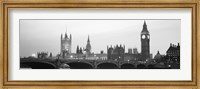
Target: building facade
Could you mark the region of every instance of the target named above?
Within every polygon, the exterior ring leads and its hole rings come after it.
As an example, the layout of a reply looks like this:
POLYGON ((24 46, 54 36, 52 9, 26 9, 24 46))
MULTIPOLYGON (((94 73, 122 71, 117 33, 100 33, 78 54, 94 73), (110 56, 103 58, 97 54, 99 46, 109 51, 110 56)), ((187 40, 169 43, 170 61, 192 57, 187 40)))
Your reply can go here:
POLYGON ((62 34, 61 35, 61 49, 60 52, 62 57, 63 55, 63 57, 67 55, 67 54, 71 54, 71 50, 72 44, 71 46, 72 41, 72 37, 70 33, 70 35, 68 38, 67 31, 64 36, 64 38, 62 34))
POLYGON ((39 59, 43 59, 48 57, 48 52, 38 52, 37 55, 38 60, 39 59))
POLYGON ((112 46, 110 47, 107 46, 107 56, 108 60, 115 60, 120 61, 124 60, 125 48, 125 44, 122 48, 122 45, 119 46, 117 45, 113 47, 112 46))
POLYGON ((170 62, 175 62, 180 63, 180 47, 179 43, 176 45, 175 45, 171 43, 170 42, 170 46, 166 52, 167 61, 170 62))

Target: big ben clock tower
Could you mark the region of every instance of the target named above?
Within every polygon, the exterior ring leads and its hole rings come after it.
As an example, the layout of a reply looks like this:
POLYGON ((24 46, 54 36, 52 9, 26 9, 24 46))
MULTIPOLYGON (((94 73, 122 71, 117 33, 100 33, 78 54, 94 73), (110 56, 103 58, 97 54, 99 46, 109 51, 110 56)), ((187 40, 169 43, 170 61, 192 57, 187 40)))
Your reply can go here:
POLYGON ((142 59, 145 60, 150 58, 150 43, 149 45, 150 40, 150 36, 149 32, 147 28, 146 21, 144 21, 143 28, 141 32, 141 51, 142 59))

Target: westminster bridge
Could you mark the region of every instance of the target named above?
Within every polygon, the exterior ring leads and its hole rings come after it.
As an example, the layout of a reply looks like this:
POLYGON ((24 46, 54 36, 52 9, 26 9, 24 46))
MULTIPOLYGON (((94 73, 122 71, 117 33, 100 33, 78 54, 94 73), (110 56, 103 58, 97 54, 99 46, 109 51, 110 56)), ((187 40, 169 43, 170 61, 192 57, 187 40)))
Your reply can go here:
POLYGON ((165 68, 164 69, 168 68, 167 66, 163 65, 158 65, 154 62, 149 62, 144 61, 146 62, 138 61, 123 61, 105 60, 96 60, 78 59, 51 59, 47 58, 43 59, 31 58, 20 58, 20 68, 24 68, 41 69, 161 69, 165 68))

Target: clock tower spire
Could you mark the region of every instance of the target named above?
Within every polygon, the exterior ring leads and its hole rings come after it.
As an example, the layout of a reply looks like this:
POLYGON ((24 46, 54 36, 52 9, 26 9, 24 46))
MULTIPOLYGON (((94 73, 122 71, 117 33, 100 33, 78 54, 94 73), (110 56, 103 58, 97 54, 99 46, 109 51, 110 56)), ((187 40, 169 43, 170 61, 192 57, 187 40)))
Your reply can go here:
POLYGON ((141 50, 142 60, 145 60, 150 58, 150 43, 149 45, 150 41, 150 35, 148 30, 147 27, 146 21, 144 21, 143 28, 141 32, 141 50))

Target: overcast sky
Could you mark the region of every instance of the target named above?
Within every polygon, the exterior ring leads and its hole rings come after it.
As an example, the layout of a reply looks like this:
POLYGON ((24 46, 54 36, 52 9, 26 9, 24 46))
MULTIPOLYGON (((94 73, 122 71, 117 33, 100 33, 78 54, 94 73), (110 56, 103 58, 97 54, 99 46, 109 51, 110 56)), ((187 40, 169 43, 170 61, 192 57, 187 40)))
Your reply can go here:
MULTIPOLYGON (((78 45, 85 48, 87 41, 88 34, 90 38, 92 48, 92 52, 96 53, 100 53, 102 49, 106 54, 107 50, 107 46, 119 44, 125 45, 125 51, 127 52, 129 47, 130 48, 137 48, 140 53, 141 51, 141 44, 140 35, 143 26, 144 20, 133 20, 135 19, 129 20, 97 20, 99 19, 93 20, 71 20, 68 19, 64 20, 20 20, 20 57, 29 56, 38 52, 44 51, 47 52, 52 52, 54 56, 55 55, 59 53, 60 53, 60 38, 61 34, 64 34, 67 30, 68 37, 70 33, 71 35, 72 33, 72 52, 75 53, 77 45, 78 45)), ((161 54, 166 54, 166 52, 169 47, 170 43, 174 43, 175 44, 180 43, 180 34, 181 20, 146 20, 148 30, 150 34, 150 52, 154 55, 156 54, 158 50, 159 50, 161 54)))

